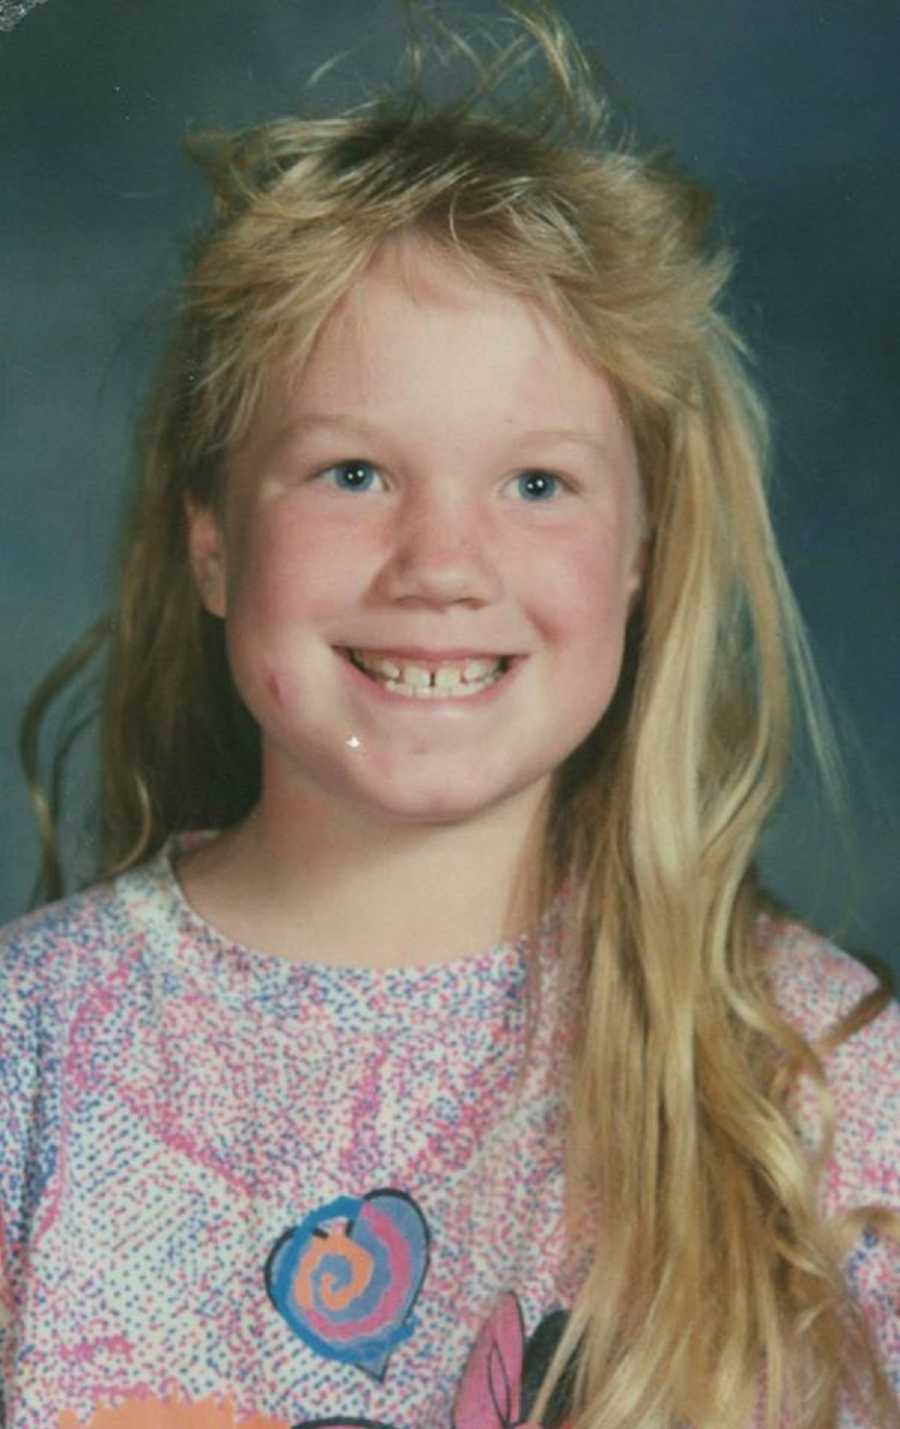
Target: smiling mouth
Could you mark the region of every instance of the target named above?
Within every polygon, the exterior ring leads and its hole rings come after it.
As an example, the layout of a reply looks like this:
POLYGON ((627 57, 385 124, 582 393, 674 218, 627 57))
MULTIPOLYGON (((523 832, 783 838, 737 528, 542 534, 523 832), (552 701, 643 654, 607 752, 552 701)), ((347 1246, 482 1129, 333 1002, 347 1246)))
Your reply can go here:
POLYGON ((432 666, 422 662, 402 660, 379 652, 348 648, 344 653, 353 665, 369 678, 391 692, 419 699, 469 698, 490 687, 510 668, 510 656, 474 657, 457 662, 445 662, 432 666))

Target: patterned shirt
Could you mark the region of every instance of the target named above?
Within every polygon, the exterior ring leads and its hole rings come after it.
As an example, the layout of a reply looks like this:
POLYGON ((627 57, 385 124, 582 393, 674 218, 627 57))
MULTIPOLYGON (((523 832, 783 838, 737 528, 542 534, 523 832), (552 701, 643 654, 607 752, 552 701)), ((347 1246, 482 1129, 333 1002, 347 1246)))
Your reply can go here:
MULTIPOLYGON (((385 969, 293 962, 233 944, 190 909, 174 876, 172 845, 144 866, 21 920, 0 937, 0 1418, 5 1429, 311 1429, 318 1425, 411 1429, 509 1429, 525 1421, 579 1281, 562 1245, 561 1086, 567 995, 551 917, 530 949, 523 938, 447 964, 385 969), (528 958, 540 965, 540 1017, 527 1029, 528 958)), ((839 1127, 824 1190, 826 1211, 874 1202, 900 1208, 900 1010, 893 1006, 837 1049, 828 1063, 839 1127)), ((778 1001, 804 1036, 819 1034, 869 990, 870 974, 814 935, 792 924, 765 924, 778 1001)), ((846 1272, 876 1331, 885 1362, 900 1386, 900 1253, 868 1231, 850 1255, 846 1272)), ((813 1101, 800 1110, 814 1136, 813 1101)))

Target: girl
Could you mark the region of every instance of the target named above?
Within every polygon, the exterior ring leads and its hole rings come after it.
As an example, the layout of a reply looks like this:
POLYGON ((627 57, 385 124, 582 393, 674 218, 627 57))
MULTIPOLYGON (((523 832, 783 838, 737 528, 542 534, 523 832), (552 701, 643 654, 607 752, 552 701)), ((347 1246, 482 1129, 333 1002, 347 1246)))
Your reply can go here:
MULTIPOLYGON (((0 1019, 3 1422, 11 1429, 161 1429, 365 1425, 381 1429, 492 1429, 529 1422, 592 1429, 896 1426, 900 1367, 897 1011, 861 968, 765 904, 751 861, 786 760, 791 679, 810 710, 813 685, 761 492, 763 422, 717 302, 729 265, 705 237, 706 200, 674 171, 605 142, 585 60, 553 14, 514 5, 521 31, 460 102, 425 104, 416 45, 410 91, 325 120, 293 119, 193 145, 216 190, 215 218, 192 258, 179 325, 157 388, 115 615, 43 692, 110 643, 103 715, 105 879, 6 930, 0 1019), (548 97, 500 103, 531 41, 552 76, 548 97)), ((44 804, 46 889, 59 892, 51 818, 44 804)))

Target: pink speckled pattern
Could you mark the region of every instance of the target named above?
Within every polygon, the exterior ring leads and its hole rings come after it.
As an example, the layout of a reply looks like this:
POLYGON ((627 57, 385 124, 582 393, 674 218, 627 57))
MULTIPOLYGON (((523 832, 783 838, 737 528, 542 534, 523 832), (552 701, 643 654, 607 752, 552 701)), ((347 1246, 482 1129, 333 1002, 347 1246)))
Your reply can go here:
MULTIPOLYGON (((833 1153, 825 1169, 820 1199, 824 1215, 831 1217, 861 1207, 884 1207, 900 1212, 900 1006, 893 1001, 878 1017, 842 1043, 824 1061, 834 1106, 835 1130, 833 1153)), ((809 1041, 821 1038, 877 984, 867 969, 800 924, 763 920, 761 930, 770 948, 774 995, 783 1014, 809 1041)), ((857 1300, 864 1306, 895 1392, 900 1400, 900 1247, 867 1229, 853 1248, 845 1264, 845 1273, 857 1300)), ((798 1128, 811 1147, 817 1145, 820 1128, 819 1098, 803 1079, 793 1101, 798 1128)), ((841 1422, 844 1429, 881 1429, 864 1422, 847 1410, 841 1422)))
MULTIPOLYGON (((20 921, 0 941, 0 1423, 7 1429, 294 1429, 324 1423, 395 1429, 510 1429, 529 1409, 524 1384, 545 1359, 576 1286, 562 1258, 559 1078, 565 993, 550 924, 538 945, 543 977, 542 1018, 522 1077, 526 945, 508 944, 446 966, 382 970, 289 963, 227 942, 187 907, 166 850, 142 868, 20 921)), ((900 1016, 895 1006, 837 1051, 830 1065, 840 1131, 826 1190, 827 1208, 874 1202, 900 1207, 900 1016)), ((827 1026, 868 988, 870 975, 812 934, 772 924, 767 928, 779 1000, 807 1036, 827 1026)), ((900 1256, 868 1234, 850 1257, 848 1274, 876 1327, 886 1360, 900 1384, 900 1256)))

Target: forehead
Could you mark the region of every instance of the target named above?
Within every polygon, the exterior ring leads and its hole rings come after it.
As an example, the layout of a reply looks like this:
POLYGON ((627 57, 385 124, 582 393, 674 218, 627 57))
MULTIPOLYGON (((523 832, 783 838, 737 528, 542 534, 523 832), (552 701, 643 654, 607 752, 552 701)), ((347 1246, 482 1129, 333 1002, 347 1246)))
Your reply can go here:
POLYGON ((623 422, 612 388, 597 367, 588 363, 553 317, 537 302, 504 288, 498 279, 465 270, 462 262, 419 239, 401 239, 385 245, 324 321, 306 358, 281 363, 267 384, 259 419, 267 426, 282 420, 301 424, 306 414, 349 410, 387 422, 420 419, 437 431, 442 420, 458 434, 465 425, 479 431, 490 425, 514 430, 539 415, 541 425, 561 428, 577 424, 598 438, 623 422))

